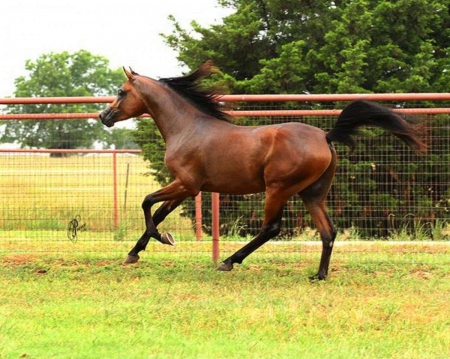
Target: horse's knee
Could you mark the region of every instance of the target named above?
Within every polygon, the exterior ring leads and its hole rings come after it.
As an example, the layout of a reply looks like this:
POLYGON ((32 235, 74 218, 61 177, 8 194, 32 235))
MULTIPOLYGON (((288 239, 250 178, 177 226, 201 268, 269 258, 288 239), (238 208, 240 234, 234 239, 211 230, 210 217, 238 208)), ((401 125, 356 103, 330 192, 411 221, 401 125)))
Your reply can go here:
POLYGON ((152 194, 148 194, 144 199, 141 206, 144 211, 148 209, 155 203, 154 198, 152 194))

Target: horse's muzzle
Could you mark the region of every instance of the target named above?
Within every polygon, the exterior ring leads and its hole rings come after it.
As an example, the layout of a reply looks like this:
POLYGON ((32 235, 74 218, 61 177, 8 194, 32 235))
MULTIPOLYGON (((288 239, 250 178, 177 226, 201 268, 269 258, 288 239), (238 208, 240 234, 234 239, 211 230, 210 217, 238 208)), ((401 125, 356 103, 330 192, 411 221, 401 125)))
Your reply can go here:
POLYGON ((110 127, 114 126, 115 121, 114 120, 114 112, 109 108, 107 108, 107 109, 100 113, 99 116, 100 119, 104 126, 110 127))

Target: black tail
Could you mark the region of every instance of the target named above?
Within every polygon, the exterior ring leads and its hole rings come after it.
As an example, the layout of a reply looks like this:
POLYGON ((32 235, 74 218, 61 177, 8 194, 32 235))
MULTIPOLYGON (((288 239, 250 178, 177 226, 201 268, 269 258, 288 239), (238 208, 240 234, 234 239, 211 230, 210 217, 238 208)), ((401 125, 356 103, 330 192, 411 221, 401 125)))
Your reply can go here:
POLYGON ((401 117, 389 109, 380 105, 370 102, 362 100, 357 100, 345 107, 339 116, 334 127, 326 136, 328 142, 337 141, 348 145, 353 152, 355 145, 355 141, 352 136, 357 134, 360 126, 374 126, 382 128, 391 132, 407 144, 413 151, 420 152, 426 150, 426 146, 418 137, 418 127, 408 123, 401 117))

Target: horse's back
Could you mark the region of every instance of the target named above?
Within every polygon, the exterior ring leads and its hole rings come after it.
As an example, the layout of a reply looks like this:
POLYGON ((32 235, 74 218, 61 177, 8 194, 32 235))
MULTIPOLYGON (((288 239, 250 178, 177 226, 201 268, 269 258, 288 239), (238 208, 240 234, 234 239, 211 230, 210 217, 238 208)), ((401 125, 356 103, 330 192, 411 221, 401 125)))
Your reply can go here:
POLYGON ((280 157, 284 156, 288 154, 307 161, 311 159, 317 159, 321 157, 330 158, 330 152, 327 145, 326 134, 324 131, 316 127, 301 123, 291 122, 277 125, 265 126, 260 128, 268 132, 264 135, 268 144, 266 144, 268 149, 270 145, 270 150, 267 155, 269 157, 273 156, 280 157))

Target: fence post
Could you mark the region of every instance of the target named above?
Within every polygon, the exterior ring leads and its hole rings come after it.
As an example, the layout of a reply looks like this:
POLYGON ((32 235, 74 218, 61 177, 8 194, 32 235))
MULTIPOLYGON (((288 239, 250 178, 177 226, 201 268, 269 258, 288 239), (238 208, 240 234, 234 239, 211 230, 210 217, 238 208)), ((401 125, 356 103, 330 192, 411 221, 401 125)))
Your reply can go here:
POLYGON ((113 212, 114 230, 117 230, 118 228, 119 217, 118 216, 118 198, 117 177, 117 152, 113 150, 113 212))
POLYGON ((220 223, 219 213, 220 205, 220 200, 219 193, 212 193, 212 258, 214 263, 217 264, 219 257, 219 245, 220 233, 219 229, 220 223))
POLYGON ((197 196, 195 198, 195 204, 196 232, 196 237, 197 241, 203 240, 202 239, 202 194, 200 191, 197 196))

